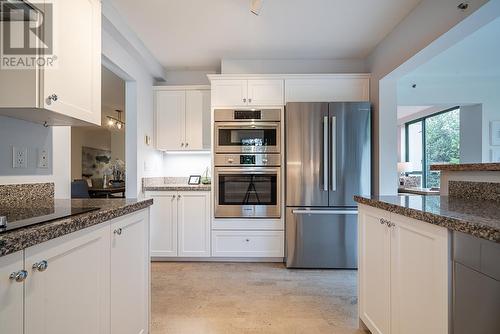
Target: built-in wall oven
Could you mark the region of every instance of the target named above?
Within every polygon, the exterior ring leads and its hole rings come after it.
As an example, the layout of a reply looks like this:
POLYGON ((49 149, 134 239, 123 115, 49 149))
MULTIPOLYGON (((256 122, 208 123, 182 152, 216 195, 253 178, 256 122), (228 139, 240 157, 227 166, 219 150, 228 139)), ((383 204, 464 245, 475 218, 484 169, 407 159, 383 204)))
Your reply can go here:
POLYGON ((214 110, 215 132, 214 130, 215 154, 214 162, 215 218, 281 218, 281 212, 281 121, 281 109, 253 110, 224 110, 214 110))
POLYGON ((277 109, 255 110, 242 110, 218 109, 214 111, 215 131, 215 153, 280 153, 281 149, 281 127, 280 123, 281 115, 281 110, 277 109))

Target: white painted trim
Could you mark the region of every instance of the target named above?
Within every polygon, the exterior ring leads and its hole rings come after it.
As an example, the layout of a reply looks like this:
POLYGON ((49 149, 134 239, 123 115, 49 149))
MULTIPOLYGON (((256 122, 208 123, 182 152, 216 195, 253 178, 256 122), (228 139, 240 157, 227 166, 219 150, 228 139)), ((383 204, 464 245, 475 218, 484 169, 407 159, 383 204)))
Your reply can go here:
POLYGON ((354 73, 346 74, 335 74, 330 74, 208 74, 207 76, 210 81, 217 80, 225 80, 229 79, 234 80, 261 79, 280 79, 284 80, 291 79, 326 79, 330 78, 341 79, 351 79, 355 78, 362 79, 371 79, 371 73, 362 73, 358 74, 354 73))
POLYGON ((168 91, 187 90, 211 90, 211 86, 209 85, 178 85, 164 86, 158 85, 160 86, 153 86, 153 90, 156 91, 168 91))
POLYGON ((102 23, 102 29, 106 31, 127 50, 137 58, 149 71, 152 76, 158 81, 164 81, 166 78, 166 72, 164 68, 156 59, 117 11, 110 0, 102 0, 102 14, 103 18, 102 23))
POLYGON ((168 257, 151 257, 151 262, 231 262, 236 263, 234 262, 249 263, 284 263, 284 258, 278 257, 273 257, 265 258, 261 257, 257 258, 249 257, 250 258, 227 257, 226 258, 220 257, 190 258, 168 257))

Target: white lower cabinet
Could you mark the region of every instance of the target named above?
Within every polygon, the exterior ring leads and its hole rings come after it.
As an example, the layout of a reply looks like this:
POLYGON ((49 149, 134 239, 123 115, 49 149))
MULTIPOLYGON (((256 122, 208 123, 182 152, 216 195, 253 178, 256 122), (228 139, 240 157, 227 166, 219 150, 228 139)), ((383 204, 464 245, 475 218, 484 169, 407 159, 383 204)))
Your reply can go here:
POLYGON ((149 209, 137 212, 36 245, 19 252, 0 258, 0 333, 25 334, 86 334, 90 333, 103 334, 145 334, 149 332, 149 252, 148 231, 149 209), (16 278, 24 269, 27 277, 16 278))
POLYGON ((160 191, 156 192, 147 192, 145 197, 153 198, 154 202, 152 207, 151 224, 151 256, 154 258, 187 257, 210 257, 210 192, 206 191, 186 191, 182 192, 160 191))
POLYGON ((30 276, 25 282, 25 334, 66 334, 70 332, 76 334, 99 333, 109 333, 109 250, 109 226, 83 230, 25 249, 25 264, 30 276))
POLYGON ((111 283, 110 287, 111 305, 111 334, 144 334, 148 332, 149 315, 149 244, 148 240, 149 232, 147 221, 148 217, 143 213, 138 213, 116 221, 111 224, 111 283))
POLYGON ((217 257, 273 257, 280 258, 284 256, 284 235, 283 231, 212 231, 212 256, 217 257))
POLYGON ((449 318, 449 290, 450 286, 449 271, 451 260, 449 249, 450 240, 448 230, 431 224, 370 207, 359 205, 359 316, 372 333, 383 334, 415 334, 419 333, 438 334, 447 334, 449 318))
POLYGON ((28 273, 24 269, 23 251, 0 257, 0 333, 19 334, 23 334, 23 304, 24 282, 28 273))

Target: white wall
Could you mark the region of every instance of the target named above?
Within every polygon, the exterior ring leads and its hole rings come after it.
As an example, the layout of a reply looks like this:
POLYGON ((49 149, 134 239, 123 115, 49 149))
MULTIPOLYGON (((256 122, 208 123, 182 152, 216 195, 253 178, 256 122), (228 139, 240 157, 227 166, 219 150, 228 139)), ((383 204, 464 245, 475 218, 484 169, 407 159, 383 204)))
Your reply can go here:
POLYGON ((162 176, 185 177, 192 175, 203 175, 206 168, 211 166, 211 157, 210 152, 202 152, 198 153, 165 153, 163 160, 163 172, 162 176))
POLYGON ((215 74, 218 72, 214 70, 166 70, 166 80, 163 82, 158 82, 157 85, 210 85, 207 75, 210 74, 215 74))
POLYGON ((491 8, 484 9, 479 15, 435 43, 429 45, 485 4, 488 0, 469 0, 469 9, 465 13, 455 8, 459 2, 453 1, 422 0, 412 12, 404 19, 398 25, 375 49, 368 58, 368 67, 372 75, 370 89, 371 99, 374 109, 373 125, 374 147, 373 153, 374 193, 379 194, 395 194, 397 190, 397 98, 396 92, 397 80, 401 77, 460 40, 495 17, 491 8))
MULTIPOLYGON (((460 110, 460 163, 471 163, 484 161, 483 152, 483 140, 482 136, 477 136, 484 131, 483 126, 483 108, 482 104, 474 104, 476 105, 462 106, 460 110)), ((485 132, 489 132, 487 128, 485 132)))
POLYGON ((322 73, 366 73, 368 70, 365 59, 222 59, 221 64, 221 73, 226 74, 299 74, 322 73))

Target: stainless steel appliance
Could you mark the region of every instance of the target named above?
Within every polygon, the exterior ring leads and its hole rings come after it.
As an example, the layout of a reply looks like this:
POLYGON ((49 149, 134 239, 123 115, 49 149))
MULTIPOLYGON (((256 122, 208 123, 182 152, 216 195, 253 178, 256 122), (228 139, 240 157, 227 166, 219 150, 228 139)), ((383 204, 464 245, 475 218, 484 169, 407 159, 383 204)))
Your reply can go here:
POLYGON ((500 319, 499 315, 500 309, 500 244, 457 232, 453 232, 453 298, 453 334, 466 334, 470 333, 479 334, 500 333, 500 319))
POLYGON ((240 110, 218 109, 214 111, 215 131, 215 153, 280 153, 281 139, 281 110, 277 109, 253 110, 240 110))
POLYGON ((267 155, 253 154, 248 155, 242 154, 226 154, 220 155, 216 154, 214 175, 215 185, 215 218, 240 218, 244 217, 263 218, 279 218, 281 214, 281 179, 280 154, 267 155))
POLYGON ((371 119, 370 104, 366 102, 347 102, 345 103, 288 103, 285 110, 286 210, 285 222, 286 226, 286 265, 290 268, 357 268, 357 211, 353 196, 357 194, 371 194, 371 119))

